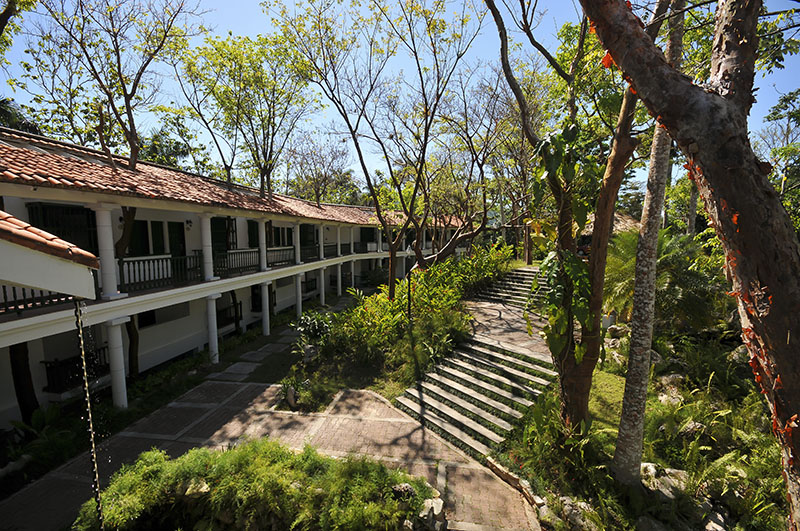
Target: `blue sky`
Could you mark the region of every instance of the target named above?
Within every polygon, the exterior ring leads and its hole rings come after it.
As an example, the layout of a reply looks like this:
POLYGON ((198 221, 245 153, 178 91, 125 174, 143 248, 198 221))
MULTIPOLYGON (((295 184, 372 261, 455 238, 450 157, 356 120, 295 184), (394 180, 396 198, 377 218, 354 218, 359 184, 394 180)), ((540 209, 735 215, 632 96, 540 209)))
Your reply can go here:
MULTIPOLYGON (((201 8, 208 11, 204 18, 205 24, 221 36, 228 33, 252 35, 270 31, 271 25, 259 2, 251 0, 202 0, 201 8)), ((797 88, 800 84, 796 73, 800 68, 800 57, 789 57, 786 63, 787 68, 765 76, 760 73, 756 75, 757 101, 751 112, 750 125, 751 130, 759 130, 762 126, 763 117, 776 102, 780 94, 797 88)), ((562 24, 569 21, 576 22, 580 19, 580 11, 577 2, 558 0, 540 0, 539 7, 545 12, 536 31, 537 36, 550 50, 555 51, 557 44, 556 33, 562 24)), ((498 62, 499 42, 494 25, 488 15, 482 32, 471 51, 471 60, 480 60, 488 62, 498 62)), ((26 45, 24 36, 18 36, 7 57, 11 65, 6 73, 0 70, 0 82, 19 74, 18 65, 23 56, 26 45)), ((786 0, 769 0, 765 3, 770 11, 796 7, 796 3, 786 0)), ((27 102, 27 95, 23 93, 12 93, 10 88, 4 87, 0 94, 12 95, 20 102, 27 102)), ((169 79, 165 79, 162 87, 165 91, 163 102, 170 101, 169 91, 174 89, 169 79)), ((145 120, 140 130, 149 131, 157 125, 153 117, 145 120)), ((327 115, 317 119, 327 124, 333 117, 327 115)), ((376 159, 372 161, 375 167, 380 167, 380 161, 376 159)), ((509 30, 513 25, 507 20, 509 30)))

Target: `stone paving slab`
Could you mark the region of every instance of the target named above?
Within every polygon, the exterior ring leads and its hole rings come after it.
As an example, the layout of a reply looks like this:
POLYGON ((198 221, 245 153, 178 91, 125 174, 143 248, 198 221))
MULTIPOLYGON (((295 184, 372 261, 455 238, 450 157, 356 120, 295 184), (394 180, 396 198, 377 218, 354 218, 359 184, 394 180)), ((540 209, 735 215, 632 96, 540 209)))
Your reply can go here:
POLYGON ((146 433, 148 436, 159 435, 169 436, 172 438, 181 431, 188 428, 202 417, 207 414, 209 410, 203 407, 167 405, 128 427, 123 433, 128 435, 139 436, 146 433))
POLYGON ((227 400, 242 390, 241 385, 233 383, 215 382, 207 381, 200 384, 183 395, 174 401, 174 403, 212 404, 217 405, 227 400))
POLYGON ((256 350, 259 352, 265 352, 270 354, 275 353, 279 353, 283 352, 289 348, 289 343, 268 343, 256 350))
POLYGON ((248 376, 248 374, 236 373, 218 372, 208 374, 206 377, 207 380, 220 380, 234 382, 241 382, 245 380, 248 376))
POLYGON ((249 384, 238 393, 224 403, 226 407, 230 407, 249 410, 254 409, 260 411, 267 410, 277 403, 281 397, 281 386, 277 384, 249 384))
POLYGON ((240 358, 252 362, 261 362, 272 354, 271 352, 262 352, 254 351, 243 354, 240 358))
POLYGON ((296 336, 288 336, 284 335, 278 337, 274 340, 275 342, 280 344, 284 344, 288 346, 296 341, 296 336))
POLYGON ((225 369, 225 373, 245 374, 245 375, 249 374, 261 365, 259 363, 245 362, 235 362, 225 369))
POLYGON ((357 390, 345 390, 333 404, 327 409, 326 413, 333 415, 354 415, 362 417, 379 418, 406 419, 407 417, 381 397, 369 391, 357 390))

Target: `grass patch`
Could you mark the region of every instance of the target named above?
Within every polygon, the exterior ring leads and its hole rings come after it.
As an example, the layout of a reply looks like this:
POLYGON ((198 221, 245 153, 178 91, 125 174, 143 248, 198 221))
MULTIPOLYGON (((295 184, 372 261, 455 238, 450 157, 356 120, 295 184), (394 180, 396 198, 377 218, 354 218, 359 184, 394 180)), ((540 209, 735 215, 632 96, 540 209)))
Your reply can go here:
MULTIPOLYGON (((245 443, 226 452, 196 448, 176 459, 171 459, 162 451, 155 450, 143 453, 133 465, 125 466, 117 473, 102 494, 106 529, 400 529, 405 518, 413 519, 433 491, 424 481, 367 458, 349 457, 341 460, 320 455, 309 446, 298 454, 274 441, 264 439, 245 443), (395 493, 392 486, 408 482, 414 490, 404 495, 395 493)), ((82 508, 72 529, 87 530, 99 529, 94 500, 88 500, 82 508)))
POLYGON ((623 377, 599 370, 595 370, 593 377, 589 406, 590 415, 594 427, 598 429, 611 429, 616 431, 618 427, 621 413, 625 382, 623 377))

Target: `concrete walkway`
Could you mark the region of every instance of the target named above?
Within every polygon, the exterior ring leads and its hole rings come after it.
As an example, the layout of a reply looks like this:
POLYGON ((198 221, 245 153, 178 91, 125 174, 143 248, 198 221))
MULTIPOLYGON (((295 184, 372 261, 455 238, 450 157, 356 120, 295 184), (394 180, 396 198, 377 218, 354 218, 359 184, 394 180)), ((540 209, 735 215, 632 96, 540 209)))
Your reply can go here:
MULTIPOLYGON (((535 514, 517 492, 484 467, 373 392, 365 390, 348 390, 338 393, 324 413, 300 413, 276 410, 280 395, 280 385, 245 381, 257 367, 270 364, 270 356, 289 349, 297 334, 292 329, 284 328, 274 332, 268 344, 240 356, 222 371, 208 375, 209 380, 103 442, 99 448, 99 464, 102 486, 108 485, 110 476, 124 464, 133 462, 141 452, 159 447, 175 458, 194 447, 227 448, 245 438, 272 437, 295 449, 311 444, 321 452, 332 456, 367 455, 425 478, 443 494, 451 530, 539 530, 535 514)), ((74 459, 0 503, 0 530, 43 530, 68 528, 81 504, 92 496, 89 458, 87 453, 74 459)), ((494 303, 471 302, 467 304, 476 318, 473 324, 475 333, 511 343, 524 343, 531 348, 543 348, 541 341, 526 334, 524 321, 518 309, 494 303)), ((341 299, 333 311, 347 304, 341 299)))

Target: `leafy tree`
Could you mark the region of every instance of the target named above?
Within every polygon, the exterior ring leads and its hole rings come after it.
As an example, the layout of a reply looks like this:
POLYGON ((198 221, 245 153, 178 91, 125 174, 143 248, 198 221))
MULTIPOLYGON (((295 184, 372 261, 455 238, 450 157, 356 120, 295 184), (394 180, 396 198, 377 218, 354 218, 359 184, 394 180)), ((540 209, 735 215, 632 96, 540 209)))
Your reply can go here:
POLYGON ((0 67, 6 63, 5 54, 12 44, 12 38, 21 30, 17 20, 22 12, 31 9, 35 4, 35 0, 6 0, 4 6, 0 11, 0 67))
POLYGON ((18 104, 12 98, 0 98, 0 126, 7 127, 36 134, 40 134, 40 130, 37 124, 28 118, 18 104))
POLYGON ((321 202, 346 203, 349 198, 357 201, 359 191, 353 179, 352 172, 347 169, 349 161, 349 152, 347 145, 329 136, 324 139, 310 132, 300 134, 295 146, 289 152, 293 177, 289 178, 288 187, 290 195, 314 201, 319 207, 321 202))
POLYGON ((727 272, 733 283, 732 291, 738 300, 743 338, 751 354, 750 364, 769 404, 775 432, 781 442, 783 463, 793 522, 800 521, 800 442, 791 432, 798 426, 796 412, 800 407, 800 388, 797 384, 799 338, 792 332, 800 327, 800 313, 796 310, 800 296, 800 243, 789 218, 768 178, 769 168, 757 158, 748 141, 746 117, 751 105, 755 61, 758 50, 757 27, 761 2, 744 3, 724 1, 717 6, 709 83, 701 88, 667 64, 659 50, 642 35, 639 21, 624 2, 617 0, 580 0, 584 10, 593 21, 598 35, 614 60, 629 77, 648 108, 668 130, 686 156, 710 220, 725 250, 727 272))

